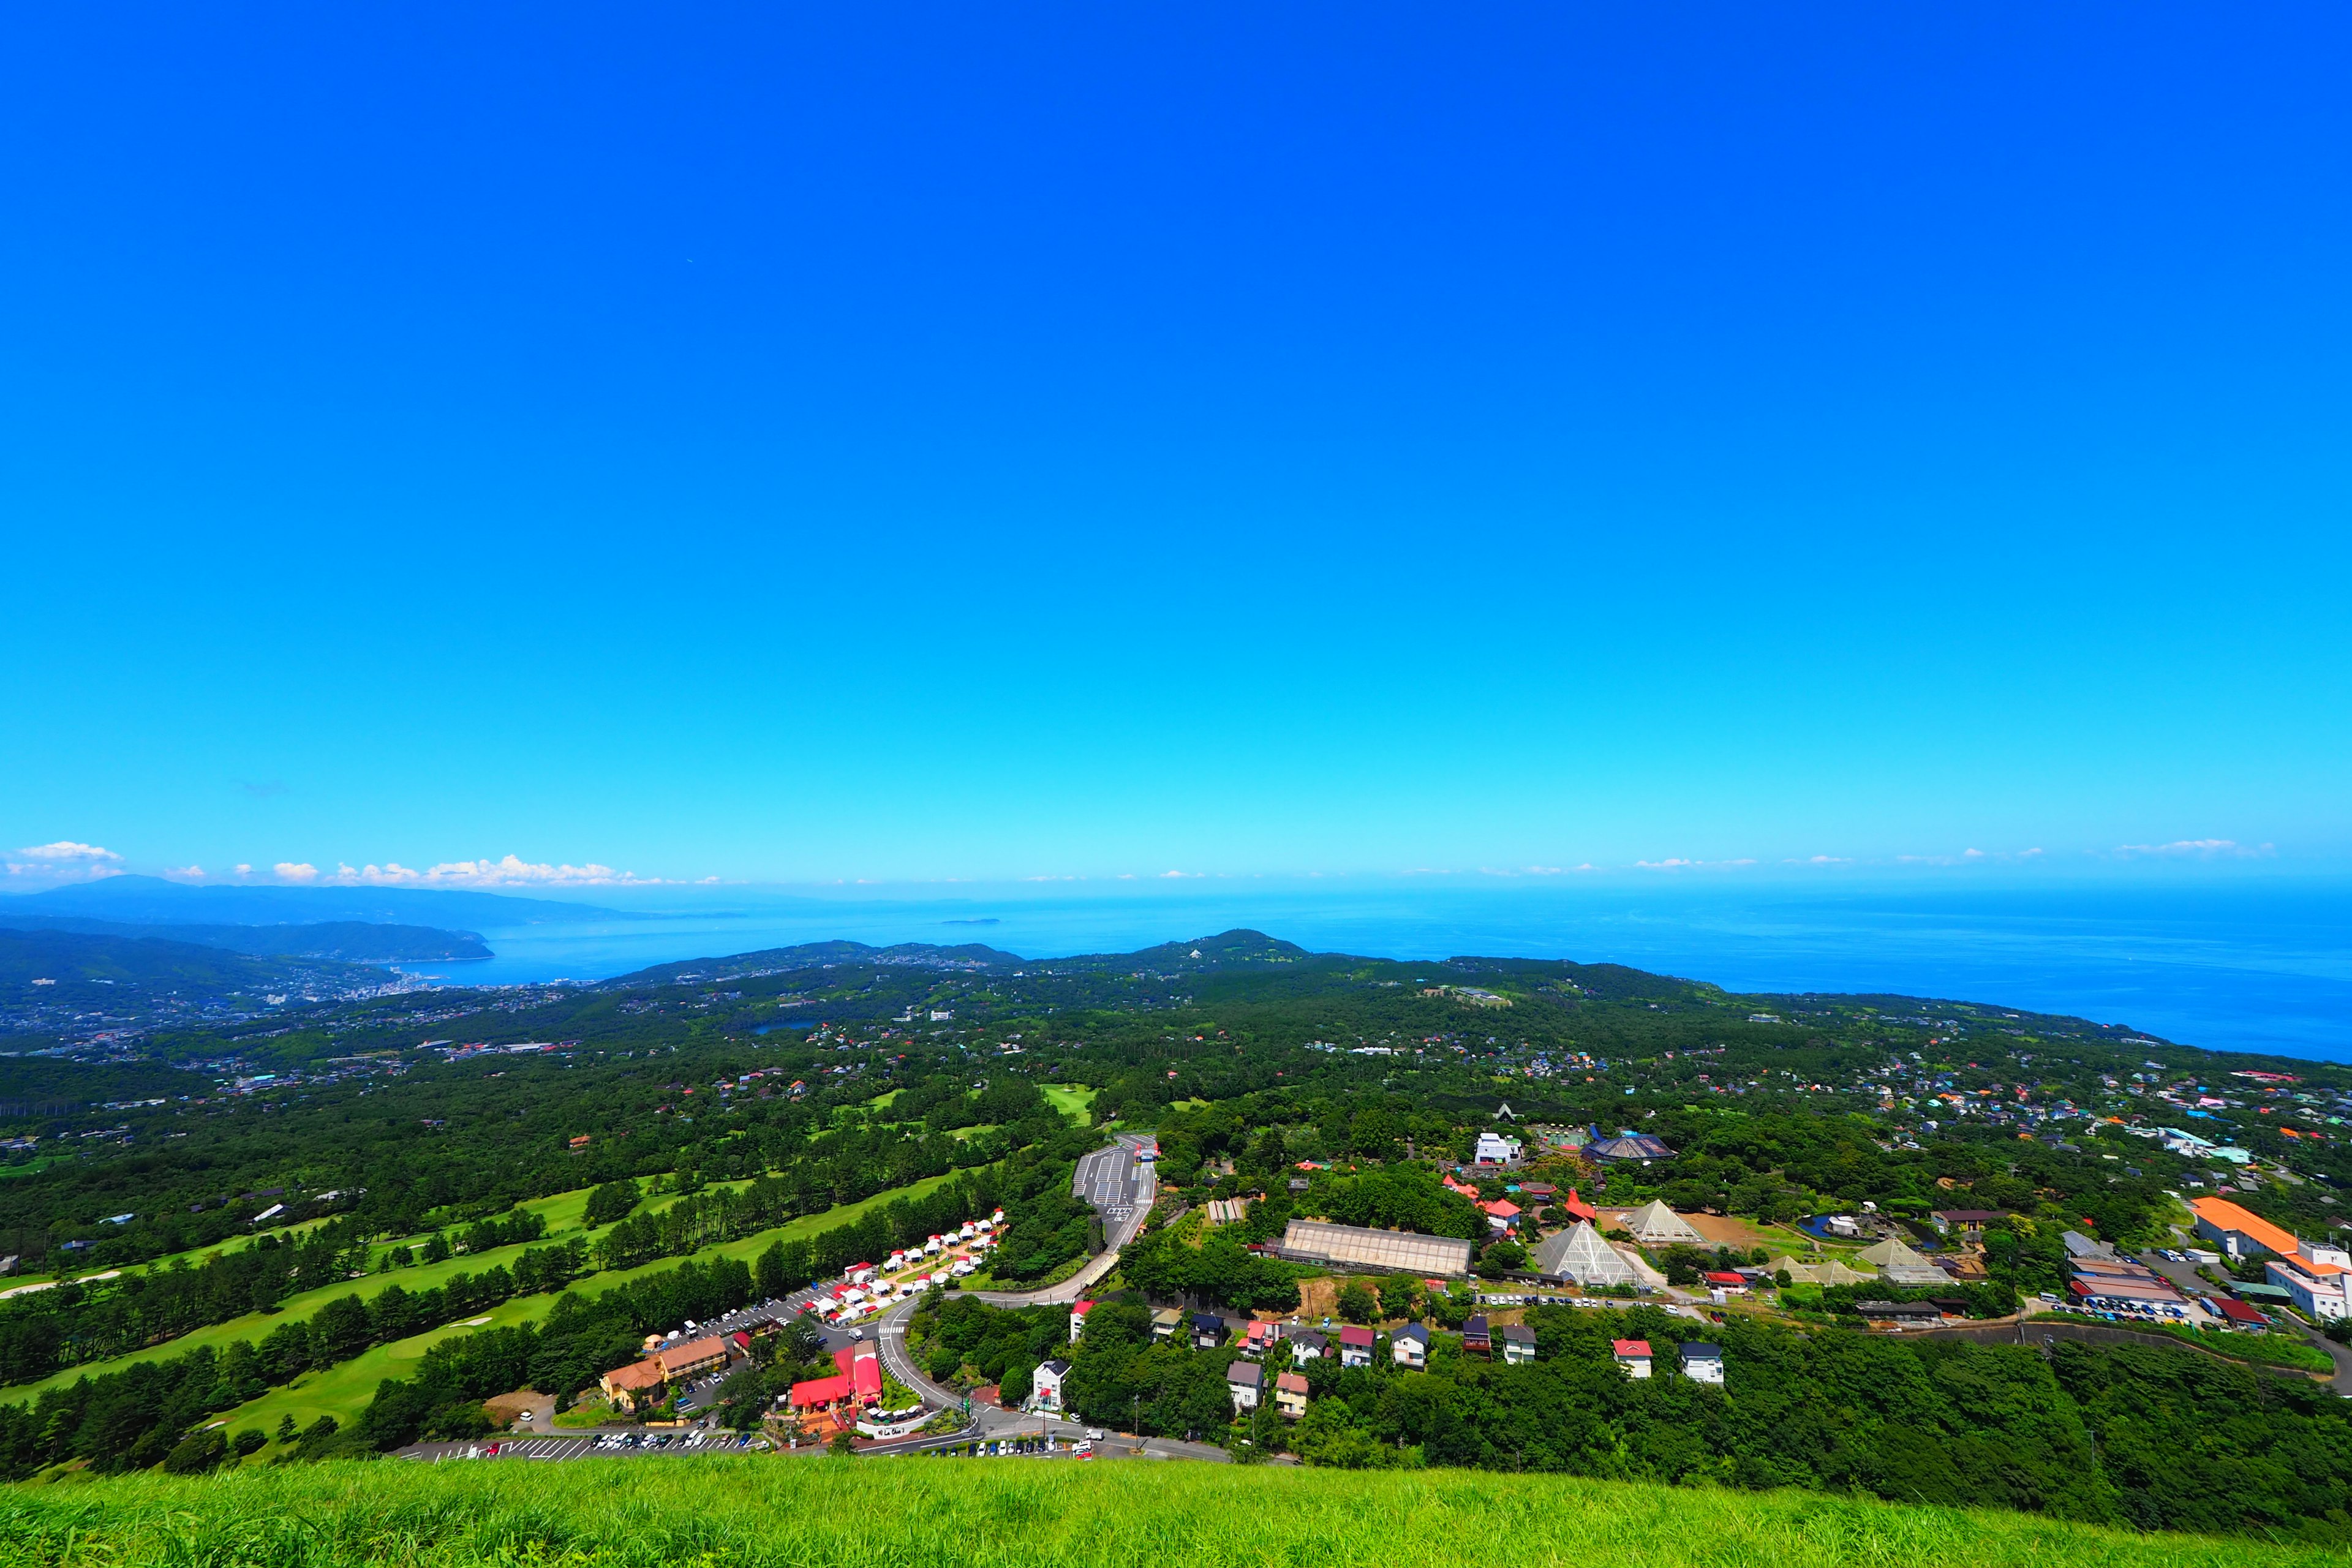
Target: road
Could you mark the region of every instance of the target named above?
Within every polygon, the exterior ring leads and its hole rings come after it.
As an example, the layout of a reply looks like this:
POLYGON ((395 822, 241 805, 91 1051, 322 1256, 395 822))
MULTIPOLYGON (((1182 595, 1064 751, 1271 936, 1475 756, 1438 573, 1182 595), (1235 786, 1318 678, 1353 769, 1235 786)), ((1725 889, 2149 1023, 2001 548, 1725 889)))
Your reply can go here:
MULTIPOLYGON (((2216 1296, 2218 1288, 2197 1277, 2194 1264, 2167 1260, 2151 1250, 2137 1255, 2137 1260, 2155 1269, 2192 1297, 2216 1296)), ((2339 1394, 2352 1396, 2352 1349, 2335 1343, 2315 1331, 2303 1330, 2304 1342, 2326 1353, 2335 1364, 2335 1376, 2326 1384, 2339 1394)), ((2183 1245, 2200 1245, 2193 1239, 2183 1245)), ((2200 1310, 2199 1319, 2208 1321, 2200 1310)))
MULTIPOLYGON (((1137 1161, 1137 1152, 1150 1144, 1150 1137, 1120 1133, 1114 1143, 1080 1158, 1074 1177, 1074 1193, 1099 1210, 1104 1221, 1107 1247, 1069 1280, 1032 1291, 978 1291, 971 1294, 993 1305, 1017 1307, 1073 1302, 1116 1267, 1120 1249, 1135 1237, 1157 1196, 1153 1165, 1137 1161)), ((929 1403, 952 1408, 962 1397, 929 1380, 906 1346, 906 1324, 921 1300, 917 1297, 889 1309, 874 1324, 886 1370, 929 1403)), ((870 1452, 907 1452, 1039 1433, 1041 1416, 975 1405, 974 1427, 959 1436, 941 1439, 915 1439, 866 1450, 870 1452)), ((1148 1457, 1226 1459, 1225 1451, 1210 1446, 1149 1437, 1142 1446, 1148 1457)), ((1132 1438, 1114 1438, 1108 1447, 1132 1447, 1132 1438)), ((1069 1423, 1056 1423, 1073 1434, 1081 1430, 1069 1423)))

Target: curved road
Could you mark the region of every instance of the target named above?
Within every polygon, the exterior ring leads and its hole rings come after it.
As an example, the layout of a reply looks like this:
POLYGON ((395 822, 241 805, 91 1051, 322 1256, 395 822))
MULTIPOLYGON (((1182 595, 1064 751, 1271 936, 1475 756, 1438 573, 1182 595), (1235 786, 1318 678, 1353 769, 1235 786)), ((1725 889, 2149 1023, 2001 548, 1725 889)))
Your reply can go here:
MULTIPOLYGON (((1074 1193, 1095 1206, 1103 1217, 1107 1247, 1067 1281, 1029 1291, 977 1291, 972 1295, 993 1305, 1017 1307, 1073 1302, 1116 1267, 1120 1250, 1139 1231, 1157 1195, 1153 1167, 1135 1157, 1150 1141, 1148 1137, 1122 1133, 1110 1144, 1080 1158, 1074 1177, 1074 1193)), ((876 1330, 883 1363, 891 1374, 929 1402, 949 1407, 961 1402, 961 1396, 935 1384, 925 1374, 905 1345, 906 1325, 921 1299, 916 1296, 893 1307, 877 1320, 876 1330)), ((974 1410, 982 1433, 1010 1432, 1014 1426, 1034 1429, 1038 1417, 977 1405, 974 1410)))

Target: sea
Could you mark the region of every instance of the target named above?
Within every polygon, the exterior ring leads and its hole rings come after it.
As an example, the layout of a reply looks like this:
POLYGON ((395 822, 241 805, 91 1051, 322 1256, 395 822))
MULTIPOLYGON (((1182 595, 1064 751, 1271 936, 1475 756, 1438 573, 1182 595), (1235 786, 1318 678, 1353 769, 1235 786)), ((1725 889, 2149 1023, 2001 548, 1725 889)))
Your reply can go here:
POLYGON ((816 942, 977 943, 1032 959, 1129 951, 1245 926, 1314 950, 1432 962, 1452 956, 1523 956, 1622 963, 1752 993, 1881 993, 2074 1016, 2205 1048, 2352 1062, 2352 882, 2284 879, 2225 884, 1801 889, 1675 886, 1651 889, 1387 885, 1229 886, 1088 895, 962 888, 946 895, 815 895, 761 889, 716 889, 692 901, 628 909, 614 920, 485 930, 494 959, 403 968, 460 985, 604 980, 653 965, 816 942))

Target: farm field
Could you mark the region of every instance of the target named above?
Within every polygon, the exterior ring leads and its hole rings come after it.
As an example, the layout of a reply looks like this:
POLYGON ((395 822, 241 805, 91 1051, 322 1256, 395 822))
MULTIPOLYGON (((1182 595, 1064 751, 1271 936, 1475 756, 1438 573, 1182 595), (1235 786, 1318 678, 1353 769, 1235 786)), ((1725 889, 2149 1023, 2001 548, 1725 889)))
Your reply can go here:
POLYGON ((324 1568, 394 1563, 425 1568, 517 1563, 643 1564, 957 1563, 958 1568, 1120 1568, 1144 1562, 1206 1568, 1392 1568, 1397 1563, 1456 1561, 1471 1540, 1486 1568, 1571 1563, 1668 1568, 1838 1568, 1863 1563, 2116 1568, 2259 1568, 2342 1561, 2324 1548, 2125 1532, 2025 1515, 1907 1507, 1790 1491, 1753 1493, 1454 1471, 1372 1473, 1159 1464, 704 1457, 688 1459, 583 1460, 554 1467, 500 1460, 425 1466, 394 1461, 254 1468, 199 1480, 142 1475, 95 1486, 22 1486, 0 1491, 0 1568, 59 1568, 70 1563, 236 1563, 241 1568, 324 1568))

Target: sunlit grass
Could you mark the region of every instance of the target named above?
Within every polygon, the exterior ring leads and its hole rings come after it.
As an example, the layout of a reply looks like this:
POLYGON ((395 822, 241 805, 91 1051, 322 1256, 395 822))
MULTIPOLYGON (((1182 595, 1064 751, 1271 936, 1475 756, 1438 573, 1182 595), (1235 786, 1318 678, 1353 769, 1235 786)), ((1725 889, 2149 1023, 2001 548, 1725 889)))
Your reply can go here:
POLYGON ((207 1479, 138 1479, 0 1491, 0 1566, 108 1563, 268 1568, 394 1563, 428 1568, 507 1563, 971 1568, 1384 1568, 1418 1563, 1554 1568, 1837 1568, 1957 1563, 2083 1568, 2152 1564, 2231 1568, 2342 1561, 2322 1549, 2126 1533, 2016 1515, 1902 1507, 1788 1491, 1757 1494, 1449 1471, 1370 1474, 1154 1463, 688 1457, 546 1463, 505 1459, 430 1467, 395 1462, 256 1468, 207 1479))

